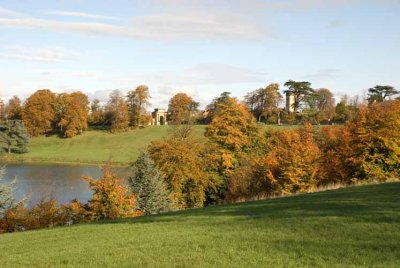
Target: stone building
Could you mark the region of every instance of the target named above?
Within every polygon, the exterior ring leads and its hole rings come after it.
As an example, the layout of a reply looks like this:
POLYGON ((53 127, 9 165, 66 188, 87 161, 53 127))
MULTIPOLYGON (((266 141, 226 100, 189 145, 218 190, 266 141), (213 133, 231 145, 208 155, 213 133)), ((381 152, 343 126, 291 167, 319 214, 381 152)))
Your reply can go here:
POLYGON ((164 109, 160 108, 156 108, 152 113, 152 120, 151 125, 167 125, 167 111, 164 109))
POLYGON ((286 111, 292 113, 295 111, 295 106, 294 108, 295 102, 295 98, 294 94, 290 92, 286 92, 286 111))

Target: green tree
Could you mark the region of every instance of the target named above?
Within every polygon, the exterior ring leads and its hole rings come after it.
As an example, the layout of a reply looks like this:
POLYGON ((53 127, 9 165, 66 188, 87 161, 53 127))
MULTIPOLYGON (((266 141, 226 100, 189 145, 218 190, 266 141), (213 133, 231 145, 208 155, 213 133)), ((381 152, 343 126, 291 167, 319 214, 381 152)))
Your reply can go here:
MULTIPOLYGON (((15 205, 15 200, 13 195, 13 191, 15 183, 13 181, 12 183, 4 184, 5 183, 0 183, 0 218, 2 218, 7 210, 11 208, 15 205)), ((2 180, 5 174, 6 170, 5 166, 1 166, 3 167, 0 167, 0 181, 2 180)))
POLYGON ((309 102, 313 98, 309 98, 316 94, 315 93, 314 89, 311 88, 311 84, 312 83, 303 81, 304 82, 298 82, 291 80, 289 80, 283 85, 289 88, 283 92, 286 94, 292 94, 294 97, 294 101, 293 105, 294 111, 295 113, 299 111, 302 107, 302 106, 306 106, 310 104, 312 105, 313 104, 309 102))
POLYGON ((145 214, 156 214, 168 210, 170 202, 170 192, 164 178, 147 153, 142 153, 132 166, 129 177, 129 183, 132 191, 137 197, 137 208, 145 214))
POLYGON ((378 85, 376 86, 368 89, 368 99, 369 103, 378 102, 382 102, 388 98, 392 97, 390 96, 396 95, 400 93, 400 91, 396 90, 393 86, 382 86, 378 85))
POLYGON ((12 147, 15 146, 18 148, 20 153, 24 153, 28 151, 27 147, 29 143, 29 136, 26 129, 23 124, 21 120, 8 120, 3 122, 0 126, 0 144, 7 152, 9 155, 12 151, 12 147))

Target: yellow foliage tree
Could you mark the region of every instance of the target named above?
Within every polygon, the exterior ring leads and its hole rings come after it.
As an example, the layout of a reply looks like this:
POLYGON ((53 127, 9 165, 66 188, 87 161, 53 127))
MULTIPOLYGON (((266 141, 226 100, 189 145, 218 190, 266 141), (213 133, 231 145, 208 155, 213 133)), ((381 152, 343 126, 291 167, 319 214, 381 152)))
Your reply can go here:
POLYGON ((216 183, 211 175, 206 172, 207 162, 203 155, 206 149, 206 145, 204 141, 193 137, 190 126, 184 126, 175 131, 171 137, 167 139, 153 142, 149 145, 148 150, 150 156, 164 176, 167 183, 173 195, 171 199, 173 200, 175 206, 182 209, 196 207, 202 207, 206 199, 206 190, 211 187, 215 187, 216 183))
POLYGON ((132 217, 140 215, 142 214, 136 210, 136 196, 128 192, 128 189, 122 185, 122 179, 118 178, 111 170, 109 166, 103 167, 103 173, 102 178, 96 180, 90 177, 83 177, 89 184, 90 189, 94 192, 91 200, 89 200, 88 209, 91 220, 112 219, 127 217, 132 217))
POLYGON ((213 143, 217 146, 214 158, 218 161, 220 173, 227 175, 231 174, 233 170, 237 165, 240 157, 254 150, 255 146, 259 141, 259 129, 254 117, 245 105, 238 102, 235 98, 227 97, 223 100, 225 101, 218 102, 215 108, 213 118, 211 124, 207 126, 205 136, 213 143))

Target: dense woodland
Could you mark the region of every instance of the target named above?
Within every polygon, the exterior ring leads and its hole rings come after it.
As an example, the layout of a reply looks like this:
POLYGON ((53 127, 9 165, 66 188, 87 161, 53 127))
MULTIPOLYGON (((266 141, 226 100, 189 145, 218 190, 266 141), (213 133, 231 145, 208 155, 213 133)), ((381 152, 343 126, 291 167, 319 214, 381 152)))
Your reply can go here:
MULTIPOLYGON (((276 83, 248 93, 243 102, 231 96, 226 91, 209 104, 205 112, 198 113, 199 104, 186 94, 180 93, 172 97, 169 106, 169 121, 178 126, 170 136, 162 140, 153 141, 134 164, 130 166, 128 190, 107 166, 102 179, 85 178, 93 191, 93 198, 85 205, 76 200, 60 206, 54 200, 44 201, 30 210, 21 203, 10 202, 10 198, 2 205, 0 229, 4 231, 15 231, 105 219, 151 214, 172 210, 201 207, 206 205, 266 198, 271 196, 313 191, 319 187, 334 184, 349 185, 358 182, 384 181, 397 180, 400 175, 400 99, 396 95, 400 92, 389 86, 377 86, 370 89, 366 101, 344 98, 336 105, 332 93, 326 89, 313 90, 308 82, 288 81, 285 85, 290 93, 294 95, 293 114, 280 107, 282 96, 276 83), (263 128, 259 122, 276 123, 302 123, 302 127, 284 130, 263 128), (204 138, 199 138, 192 134, 191 124, 196 122, 208 123, 204 138), (326 126, 315 127, 325 122, 326 126)), ((89 113, 89 102, 87 96, 79 92, 68 94, 55 94, 48 90, 39 90, 27 99, 22 106, 18 98, 11 99, 2 110, 2 118, 9 120, 21 120, 31 136, 56 133, 65 138, 70 138, 83 132, 90 126, 108 126, 112 132, 123 131, 148 124, 150 116, 145 110, 149 103, 148 87, 140 86, 126 96, 115 90, 104 107, 97 101, 92 102, 89 113)), ((9 187, 2 192, 10 192, 9 187)))

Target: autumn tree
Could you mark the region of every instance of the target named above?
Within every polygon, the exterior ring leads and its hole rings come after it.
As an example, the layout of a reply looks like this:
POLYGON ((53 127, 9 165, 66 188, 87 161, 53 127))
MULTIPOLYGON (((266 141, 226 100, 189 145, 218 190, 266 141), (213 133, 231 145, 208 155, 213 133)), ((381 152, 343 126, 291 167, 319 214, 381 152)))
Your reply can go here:
MULTIPOLYGON (((247 175, 251 185, 248 189, 256 196, 267 196, 273 194, 283 194, 308 191, 313 189, 317 186, 320 179, 320 163, 322 155, 313 134, 313 128, 310 124, 306 124, 304 128, 295 130, 281 131, 277 131, 270 133, 268 138, 269 150, 265 155, 253 158, 250 169, 247 175)), ((240 179, 236 173, 235 175, 236 180, 240 179)), ((232 184, 229 189, 232 193, 232 184)))
POLYGON ((333 118, 335 114, 335 101, 334 97, 332 93, 329 89, 322 88, 315 91, 318 96, 317 100, 318 102, 317 107, 318 105, 318 112, 319 112, 318 116, 318 120, 319 122, 324 121, 328 121, 330 122, 333 118))
POLYGON ((49 90, 38 90, 26 100, 22 113, 22 117, 24 124, 27 128, 28 132, 31 136, 36 136, 48 133, 53 130, 53 124, 55 120, 56 112, 54 104, 56 103, 56 95, 49 90))
POLYGON ((61 131, 64 137, 69 138, 73 137, 79 134, 83 134, 81 133, 88 128, 88 123, 89 101, 87 96, 81 92, 74 92, 66 95, 66 105, 60 120, 58 124, 61 128, 61 131))
POLYGON ((3 100, 1 98, 0 101, 0 121, 4 120, 5 118, 5 105, 3 100))
POLYGON ((206 201, 207 197, 206 193, 210 189, 216 187, 217 181, 206 171, 208 164, 207 160, 203 157, 206 147, 204 140, 195 137, 190 126, 182 126, 175 130, 170 138, 159 141, 154 141, 149 145, 148 150, 149 155, 156 165, 164 177, 172 194, 172 201, 174 206, 179 209, 198 207, 202 207, 206 201))
POLYGON ((149 101, 150 96, 149 92, 149 88, 145 85, 140 85, 134 90, 129 91, 126 97, 128 105, 129 113, 130 124, 133 126, 140 126, 144 123, 146 123, 147 119, 145 118, 147 114, 146 111, 146 107, 150 104, 149 101))
POLYGON ((9 119, 10 120, 21 120, 22 118, 22 108, 21 101, 17 96, 13 96, 7 103, 7 104, 5 107, 5 118, 9 119))
POLYGON ((295 113, 297 113, 301 108, 310 104, 310 100, 313 100, 315 96, 315 92, 311 87, 311 83, 309 82, 298 82, 291 80, 289 80, 283 85, 289 88, 283 92, 286 94, 291 94, 294 96, 294 100, 293 107, 295 113))
POLYGON ((355 168, 353 177, 364 179, 372 179, 384 181, 388 179, 397 178, 400 176, 400 101, 394 100, 380 103, 376 103, 369 106, 361 106, 356 115, 347 125, 348 130, 353 138, 349 146, 354 153, 349 158, 349 165, 355 168))
POLYGON ((145 214, 156 214, 168 210, 170 205, 170 192, 164 178, 147 153, 142 153, 132 166, 129 173, 129 183, 132 191, 137 197, 137 208, 145 214))
POLYGON ((89 125, 96 126, 101 126, 106 124, 106 115, 104 110, 102 106, 101 105, 100 100, 96 99, 94 99, 90 107, 90 114, 88 120, 89 125))
POLYGON ((395 89, 393 86, 384 86, 378 85, 376 86, 368 89, 368 99, 369 103, 378 102, 382 102, 392 96, 396 95, 400 93, 400 91, 395 89))
POLYGON ((129 128, 129 115, 128 106, 120 90, 115 90, 110 94, 110 98, 106 107, 106 108, 111 126, 111 132, 116 133, 114 132, 119 132, 128 130, 129 128))
POLYGON ((194 101, 193 98, 184 93, 178 93, 172 97, 169 103, 168 110, 170 118, 169 121, 173 124, 184 124, 189 123, 189 122, 194 114, 197 110, 199 106, 199 103, 194 101))
POLYGON ((9 155, 11 152, 13 147, 17 147, 20 153, 25 153, 28 151, 29 137, 26 129, 23 124, 21 120, 6 120, 0 124, 0 146, 4 148, 9 155))
MULTIPOLYGON (((279 110, 278 105, 282 98, 281 94, 279 92, 279 84, 270 84, 265 88, 261 88, 256 90, 249 93, 245 96, 245 101, 248 106, 252 112, 258 120, 258 122, 261 122, 262 118, 266 118, 267 120, 272 117, 276 117, 279 110)), ((277 118, 275 118, 274 122, 277 122, 277 118)))
POLYGON ((90 177, 83 177, 89 183, 89 187, 93 192, 92 198, 89 200, 88 205, 89 212, 92 220, 113 219, 141 215, 136 210, 137 203, 136 195, 129 193, 127 188, 123 186, 122 179, 118 178, 111 169, 109 165, 102 168, 103 174, 101 178, 97 180, 90 177))
POLYGON ((212 122, 206 128, 205 136, 218 147, 215 160, 220 164, 220 173, 227 175, 238 165, 238 159, 242 155, 250 152, 258 141, 259 135, 259 130, 254 117, 250 112, 246 105, 238 102, 235 98, 229 97, 227 99, 216 104, 215 113, 212 122))

